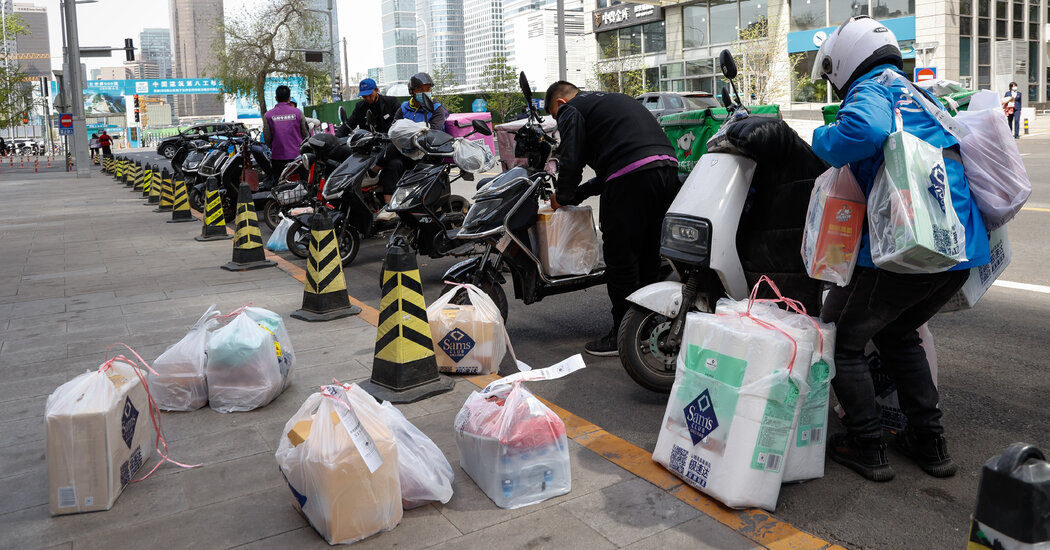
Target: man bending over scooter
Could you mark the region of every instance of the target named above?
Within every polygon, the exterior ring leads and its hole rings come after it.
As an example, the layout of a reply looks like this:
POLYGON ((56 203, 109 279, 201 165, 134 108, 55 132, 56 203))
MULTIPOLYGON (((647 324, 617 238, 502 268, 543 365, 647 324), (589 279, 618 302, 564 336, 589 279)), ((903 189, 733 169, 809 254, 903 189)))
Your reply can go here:
MULTIPOLYGON (((448 110, 439 103, 435 103, 432 112, 423 108, 423 95, 432 96, 433 81, 428 73, 422 72, 412 76, 409 83, 410 99, 402 103, 400 109, 394 114, 394 120, 407 119, 416 122, 426 122, 431 129, 444 131, 445 122, 449 114, 448 110)), ((392 144, 388 144, 371 171, 373 175, 378 174, 379 181, 382 186, 385 200, 388 204, 396 188, 398 182, 403 174, 415 165, 415 161, 402 154, 392 144)), ((393 218, 393 213, 383 213, 393 218)))
POLYGON ((551 200, 551 208, 577 204, 589 196, 600 195, 599 223, 602 231, 607 287, 612 304, 613 327, 610 332, 585 346, 586 353, 601 356, 617 355, 617 332, 628 307, 627 297, 636 290, 660 280, 659 247, 663 217, 674 198, 678 187, 677 162, 674 149, 652 114, 636 100, 626 95, 615 93, 581 91, 570 82, 558 81, 548 88, 545 99, 546 109, 557 122, 561 140, 559 151, 560 168, 555 196, 551 200), (596 173, 596 178, 580 185, 584 165, 589 165, 596 173))
MULTIPOLYGON (((989 243, 982 217, 971 197, 956 139, 909 94, 897 39, 885 26, 866 16, 851 17, 822 43, 815 60, 814 77, 827 79, 843 102, 834 123, 814 130, 813 151, 831 165, 850 169, 866 195, 871 193, 879 168, 884 164, 883 144, 891 133, 902 129, 936 147, 941 148, 952 205, 965 230, 966 261, 944 272, 921 274, 899 274, 875 267, 866 223, 853 277, 846 287, 832 287, 821 312, 824 321, 837 323, 835 358, 837 373, 831 384, 845 413, 843 423, 848 432, 830 437, 828 456, 873 481, 887 481, 895 477, 886 454, 873 380, 863 350, 870 340, 878 347, 884 368, 893 376, 908 427, 895 438, 898 448, 932 477, 949 477, 957 472, 944 440, 938 394, 917 329, 933 317, 966 281, 970 268, 989 263, 989 243), (895 78, 883 84, 877 78, 888 69, 895 78), (899 106, 903 128, 894 123, 894 108, 899 106)), ((869 204, 869 215, 877 207, 869 204)), ((939 106, 935 98, 928 103, 939 106)))

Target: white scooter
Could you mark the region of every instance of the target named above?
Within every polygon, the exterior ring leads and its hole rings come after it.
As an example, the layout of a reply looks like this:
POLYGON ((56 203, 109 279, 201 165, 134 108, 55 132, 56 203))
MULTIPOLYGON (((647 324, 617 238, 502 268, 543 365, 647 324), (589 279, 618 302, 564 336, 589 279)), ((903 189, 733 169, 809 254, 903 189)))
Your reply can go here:
POLYGON ((740 301, 748 296, 751 284, 762 274, 769 274, 784 288, 779 279, 792 280, 796 294, 784 293, 799 300, 805 294, 814 310, 819 309, 820 282, 807 279, 800 255, 802 228, 813 181, 827 167, 783 120, 752 116, 740 103, 733 78, 738 74, 732 55, 725 49, 719 56, 722 73, 733 88, 735 103, 724 86, 720 95, 731 116, 708 143, 708 153, 700 158, 667 212, 663 221, 660 254, 670 262, 680 281, 663 281, 643 287, 628 297, 631 306, 621 324, 618 335, 619 356, 626 371, 639 384, 652 391, 670 392, 687 312, 694 311, 713 312, 716 301, 725 295, 740 301), (771 247, 740 224, 763 225, 770 211, 790 218, 787 229, 770 231, 771 247), (760 136, 752 144, 747 136, 760 136), (768 204, 753 204, 762 199, 768 204))

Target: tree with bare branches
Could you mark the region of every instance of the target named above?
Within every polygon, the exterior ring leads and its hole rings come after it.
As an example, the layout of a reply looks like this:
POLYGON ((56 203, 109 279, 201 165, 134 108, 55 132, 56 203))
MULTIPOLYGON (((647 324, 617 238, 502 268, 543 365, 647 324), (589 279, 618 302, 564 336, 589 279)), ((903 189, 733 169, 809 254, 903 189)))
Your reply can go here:
POLYGON ((783 25, 778 17, 770 18, 762 17, 758 21, 739 31, 738 39, 734 45, 733 52, 737 62, 739 78, 743 89, 739 90, 745 102, 753 96, 755 104, 763 105, 779 101, 790 101, 790 94, 797 67, 804 58, 804 54, 788 54, 785 60, 784 54, 787 50, 787 25, 783 25))
POLYGON ((216 53, 216 60, 207 72, 207 76, 220 79, 223 95, 254 97, 263 115, 267 110, 265 91, 266 78, 272 76, 305 76, 312 91, 329 89, 328 75, 325 65, 306 63, 302 52, 292 51, 298 49, 326 49, 327 36, 322 18, 308 11, 311 5, 309 0, 267 0, 263 2, 251 2, 238 14, 217 23, 217 28, 226 45, 216 53))

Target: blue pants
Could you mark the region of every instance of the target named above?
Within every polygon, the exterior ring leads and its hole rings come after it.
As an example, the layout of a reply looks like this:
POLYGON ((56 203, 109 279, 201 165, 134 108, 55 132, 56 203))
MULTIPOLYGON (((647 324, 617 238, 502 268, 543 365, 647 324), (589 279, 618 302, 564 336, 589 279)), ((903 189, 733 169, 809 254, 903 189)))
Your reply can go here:
POLYGON ((1015 109, 1014 113, 1008 116, 1008 127, 1012 126, 1015 138, 1019 138, 1019 134, 1021 119, 1021 114, 1020 109, 1015 109))

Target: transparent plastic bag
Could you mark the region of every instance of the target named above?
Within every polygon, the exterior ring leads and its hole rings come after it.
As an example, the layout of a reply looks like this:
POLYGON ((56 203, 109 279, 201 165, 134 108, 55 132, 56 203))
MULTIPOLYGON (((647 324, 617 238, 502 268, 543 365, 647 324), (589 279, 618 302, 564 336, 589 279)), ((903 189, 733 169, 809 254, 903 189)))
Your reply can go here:
MULTIPOLYGON (((434 344, 439 371, 443 372, 465 374, 489 374, 497 372, 507 349, 514 355, 499 308, 485 293, 473 285, 460 285, 441 296, 426 309, 434 344), (465 292, 469 304, 452 304, 453 299, 461 292, 465 292)), ((530 370, 530 367, 514 358, 519 370, 530 370)))
POLYGON ((591 206, 564 206, 555 211, 546 206, 539 210, 535 227, 537 239, 538 255, 545 272, 551 276, 586 275, 599 265, 601 245, 594 226, 591 206))
POLYGON ((414 160, 419 160, 424 156, 423 152, 416 147, 415 138, 420 134, 428 130, 428 124, 421 122, 415 122, 405 119, 400 119, 393 122, 388 133, 391 143, 404 155, 414 160))
POLYGON ((381 407, 383 417, 396 442, 402 504, 404 509, 412 509, 432 501, 446 503, 451 499, 453 493, 452 484, 454 477, 454 470, 441 451, 432 440, 416 427, 390 402, 384 402, 381 407))
POLYGON ((971 132, 960 140, 961 152, 972 197, 982 214, 988 229, 998 228, 1012 219, 1026 202, 1032 191, 1031 182, 1002 110, 996 109, 984 110, 960 112, 955 118, 971 132))
POLYGON ((262 308, 246 306, 243 311, 250 318, 273 335, 276 341, 275 349, 277 350, 279 369, 283 380, 282 391, 291 384, 293 378, 295 359, 295 351, 282 318, 278 313, 262 308))
MULTIPOLYGON (((930 273, 943 272, 966 260, 965 245, 965 230, 957 216, 952 203, 948 177, 940 149, 904 131, 898 130, 889 136, 883 146, 885 161, 878 172, 867 202, 869 233, 872 260, 877 267, 899 273, 930 273)), ((898 128, 902 125, 897 112, 898 128)))
POLYGON ((384 420, 384 412, 373 398, 355 385, 343 386, 334 384, 322 387, 320 392, 312 394, 286 424, 275 457, 294 498, 294 502, 317 531, 331 544, 351 543, 397 526, 403 516, 398 450, 394 435, 384 420))
POLYGON ((285 382, 278 355, 280 344, 272 331, 262 327, 245 312, 239 314, 227 325, 215 331, 208 340, 208 358, 206 370, 210 406, 219 413, 249 411, 268 404, 284 390, 285 382))
POLYGON ((190 411, 199 409, 208 403, 208 388, 205 370, 207 359, 206 351, 209 333, 220 326, 219 319, 220 313, 213 304, 209 309, 181 340, 163 352, 153 363, 153 372, 146 374, 151 392, 160 409, 171 411, 190 411))
POLYGON ((494 167, 496 162, 495 156, 486 144, 482 141, 475 141, 463 138, 457 138, 454 145, 453 158, 454 163, 462 170, 469 172, 475 173, 488 171, 494 167))
POLYGON ((849 283, 856 263, 865 218, 866 200, 849 167, 831 168, 817 178, 811 195, 803 237, 802 256, 809 276, 844 286, 849 283))
POLYGON ((266 245, 266 249, 275 252, 289 251, 286 241, 287 239, 287 233, 293 222, 282 214, 280 214, 281 221, 274 230, 266 245))

